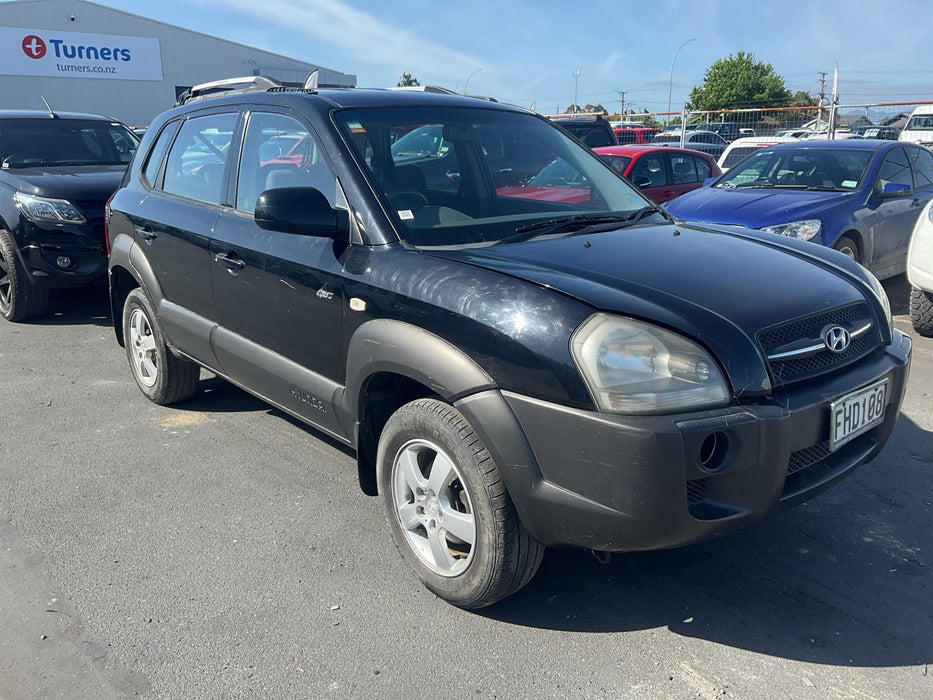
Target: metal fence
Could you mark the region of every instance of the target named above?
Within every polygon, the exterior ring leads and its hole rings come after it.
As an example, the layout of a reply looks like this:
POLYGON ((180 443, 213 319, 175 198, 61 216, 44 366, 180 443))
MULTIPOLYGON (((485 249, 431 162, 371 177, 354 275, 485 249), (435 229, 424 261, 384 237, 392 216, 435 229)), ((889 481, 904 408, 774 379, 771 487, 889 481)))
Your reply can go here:
POLYGON ((791 136, 806 132, 820 132, 831 138, 850 131, 859 132, 872 127, 893 127, 899 130, 903 128, 914 108, 920 104, 933 104, 929 102, 918 101, 914 102, 897 102, 851 105, 835 105, 802 107, 760 108, 704 111, 661 112, 624 115, 610 115, 607 119, 620 126, 646 126, 678 128, 685 123, 688 130, 704 128, 718 132, 730 141, 742 136, 775 136, 789 131, 791 136))

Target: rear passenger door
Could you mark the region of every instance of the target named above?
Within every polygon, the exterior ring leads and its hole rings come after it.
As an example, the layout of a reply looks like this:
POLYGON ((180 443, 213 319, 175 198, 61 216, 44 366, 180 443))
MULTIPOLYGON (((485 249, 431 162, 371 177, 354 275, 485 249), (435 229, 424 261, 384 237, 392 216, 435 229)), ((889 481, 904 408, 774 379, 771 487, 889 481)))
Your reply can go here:
POLYGON ((166 125, 147 156, 142 175, 150 192, 133 212, 134 237, 153 270, 160 289, 148 291, 159 306, 158 312, 164 330, 173 344, 196 359, 211 363, 209 332, 214 314, 210 280, 210 239, 212 231, 222 212, 221 202, 231 145, 237 127, 238 113, 228 111, 201 113, 166 125))
POLYGON ((219 327, 214 335, 214 350, 223 372, 231 379, 332 432, 340 431, 331 403, 334 393, 344 382, 345 367, 341 336, 344 293, 339 256, 346 248, 346 241, 265 230, 256 225, 254 214, 256 201, 264 190, 288 187, 314 187, 322 192, 333 207, 337 202, 337 182, 314 133, 297 115, 265 108, 247 114, 232 203, 217 223, 211 245, 211 277, 219 327))

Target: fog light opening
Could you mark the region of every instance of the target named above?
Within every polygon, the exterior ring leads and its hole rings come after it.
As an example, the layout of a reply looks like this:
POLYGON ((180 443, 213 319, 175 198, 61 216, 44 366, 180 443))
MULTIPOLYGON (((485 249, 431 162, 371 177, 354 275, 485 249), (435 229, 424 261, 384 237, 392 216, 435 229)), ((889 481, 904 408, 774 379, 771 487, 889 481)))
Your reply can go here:
POLYGON ((717 471, 723 467, 729 446, 729 440, 726 434, 720 431, 716 431, 708 435, 700 446, 699 455, 700 466, 707 471, 717 471))
POLYGON ((73 266, 73 260, 68 256, 58 256, 56 259, 56 264, 60 269, 67 270, 73 266))

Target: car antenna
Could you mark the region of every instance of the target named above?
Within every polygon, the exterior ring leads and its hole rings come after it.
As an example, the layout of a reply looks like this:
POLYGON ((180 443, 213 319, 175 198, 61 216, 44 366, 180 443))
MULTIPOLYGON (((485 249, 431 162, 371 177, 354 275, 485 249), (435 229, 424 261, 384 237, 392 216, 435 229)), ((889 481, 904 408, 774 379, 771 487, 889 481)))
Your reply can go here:
POLYGON ((55 119, 59 118, 57 114, 53 111, 49 103, 44 96, 40 96, 42 100, 46 106, 49 112, 50 118, 55 119))

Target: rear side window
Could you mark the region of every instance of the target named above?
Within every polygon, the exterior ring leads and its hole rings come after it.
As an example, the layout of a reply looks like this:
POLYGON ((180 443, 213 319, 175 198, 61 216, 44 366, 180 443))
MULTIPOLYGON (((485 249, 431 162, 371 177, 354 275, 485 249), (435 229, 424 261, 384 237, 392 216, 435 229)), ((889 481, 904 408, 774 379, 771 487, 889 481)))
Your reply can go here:
POLYGON ((144 180, 149 186, 157 186, 159 171, 165 154, 171 142, 177 123, 173 123, 165 127, 150 150, 143 168, 142 175, 144 180))
POLYGON ((223 185, 223 178, 237 117, 236 113, 206 115, 190 119, 184 122, 168 155, 164 177, 163 189, 168 192, 207 203, 220 204, 223 185))

